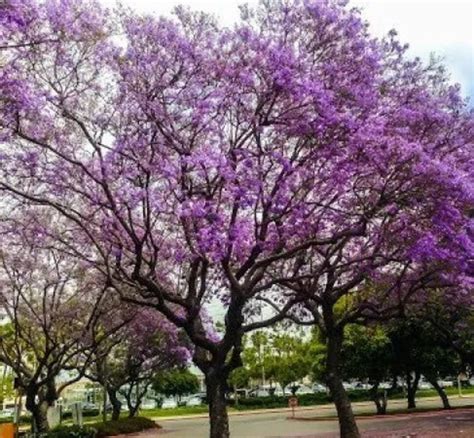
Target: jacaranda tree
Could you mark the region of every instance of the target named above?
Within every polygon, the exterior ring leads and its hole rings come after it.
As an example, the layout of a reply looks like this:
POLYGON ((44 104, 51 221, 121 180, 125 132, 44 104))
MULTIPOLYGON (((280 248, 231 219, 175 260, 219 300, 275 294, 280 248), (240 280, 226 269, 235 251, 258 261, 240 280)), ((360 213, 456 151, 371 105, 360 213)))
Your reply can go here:
MULTIPOLYGON (((116 313, 116 318, 125 320, 123 326, 104 342, 92 347, 96 351, 86 372, 86 376, 93 381, 100 383, 106 391, 112 407, 112 420, 117 420, 121 414, 122 403, 119 398, 119 394, 123 396, 127 404, 129 418, 137 414, 143 399, 154 382, 157 373, 165 372, 178 367, 186 366, 189 361, 190 353, 184 342, 180 338, 178 330, 158 312, 154 309, 129 306, 116 313)), ((110 316, 102 319, 102 327, 106 330, 111 325, 110 316)), ((112 324, 117 326, 117 321, 112 320, 112 324)))
MULTIPOLYGON (((316 317, 322 305, 335 348, 327 348, 336 370, 341 330, 330 321, 333 303, 347 292, 366 299, 367 283, 397 284, 406 256, 412 255, 418 267, 455 254, 444 277, 438 264, 439 281, 460 280, 465 254, 470 244, 463 231, 466 203, 471 201, 469 166, 472 155, 473 119, 464 106, 457 88, 449 85, 443 76, 408 59, 393 35, 382 41, 372 39, 358 13, 339 1, 265 0, 254 10, 242 7, 242 20, 231 29, 221 29, 210 16, 178 8, 172 18, 141 16, 123 10, 111 14, 92 1, 64 0, 40 2, 8 2, 2 9, 0 132, 3 171, 0 184, 7 204, 21 208, 53 209, 61 217, 60 226, 39 221, 36 227, 58 235, 57 247, 80 256, 86 264, 102 273, 125 300, 157 309, 186 333, 194 346, 194 362, 205 374, 210 406, 211 437, 229 437, 225 397, 226 378, 241 362, 242 338, 246 332, 269 325, 307 307, 316 317), (225 323, 219 335, 206 309, 207 303, 221 301, 225 323), (312 287, 320 288, 329 284, 328 300, 318 301, 312 287), (402 243, 402 250, 387 240, 386 235, 402 243), (261 313, 262 307, 274 309, 273 314, 261 313)), ((340 388, 340 379, 333 373, 331 386, 341 419, 342 437, 359 436, 340 388)), ((419 268, 409 275, 421 277, 419 268)))
POLYGON ((108 288, 95 277, 86 275, 79 262, 53 250, 39 246, 21 233, 10 233, 2 228, 2 242, 0 248, 0 311, 7 321, 0 327, 0 362, 12 369, 17 387, 25 397, 25 407, 31 412, 34 431, 43 432, 48 430, 47 410, 54 405, 65 388, 82 378, 103 343, 120 329, 121 324, 110 323, 104 331, 99 323, 106 315, 110 316, 116 312, 119 301, 108 293, 108 288))

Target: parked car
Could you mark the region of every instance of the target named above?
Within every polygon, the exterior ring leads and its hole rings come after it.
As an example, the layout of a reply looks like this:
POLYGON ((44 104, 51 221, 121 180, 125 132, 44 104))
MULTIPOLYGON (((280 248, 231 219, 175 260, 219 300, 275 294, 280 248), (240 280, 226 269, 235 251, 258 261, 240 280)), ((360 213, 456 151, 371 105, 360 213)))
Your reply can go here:
POLYGON ((199 397, 191 397, 187 399, 185 405, 189 407, 196 406, 201 406, 203 403, 202 399, 199 397))
POLYGON ((343 382, 343 386, 346 391, 351 390, 355 389, 354 388, 354 384, 349 382, 343 382))
POLYGON ((14 408, 6 408, 0 411, 0 418, 9 418, 14 416, 14 408))
POLYGON ((309 387, 303 384, 297 383, 291 383, 285 387, 285 394, 292 394, 294 388, 296 388, 295 395, 312 394, 313 392, 312 388, 309 387))
POLYGON ((280 386, 273 388, 271 388, 273 389, 269 391, 272 392, 273 390, 273 396, 282 396, 284 395, 283 391, 280 386))
POLYGON ((305 385, 300 385, 297 391, 296 392, 297 395, 310 394, 314 393, 313 392, 312 388, 309 387, 305 385))
POLYGON ((327 392, 327 388, 325 385, 318 383, 314 383, 312 386, 312 391, 315 393, 323 393, 327 392))
POLYGON ((438 384, 443 388, 448 387, 452 387, 454 386, 454 382, 451 380, 438 380, 438 384))
POLYGON ((418 388, 421 389, 432 389, 433 387, 430 383, 426 381, 422 381, 420 380, 418 384, 418 388))
POLYGON ((156 401, 152 400, 143 400, 140 407, 145 410, 152 409, 156 408, 156 401))
POLYGON ((88 402, 85 402, 81 404, 81 406, 83 411, 87 411, 98 410, 99 408, 96 404, 88 402))
POLYGON ((373 386, 371 385, 366 383, 360 382, 356 382, 351 385, 353 385, 353 389, 360 390, 368 390, 373 386))
POLYGON ((270 396, 270 394, 269 390, 261 388, 257 388, 250 391, 249 394, 250 397, 266 397, 270 396))
POLYGON ((172 399, 165 399, 162 403, 161 408, 164 409, 171 409, 179 407, 176 401, 177 400, 172 399))

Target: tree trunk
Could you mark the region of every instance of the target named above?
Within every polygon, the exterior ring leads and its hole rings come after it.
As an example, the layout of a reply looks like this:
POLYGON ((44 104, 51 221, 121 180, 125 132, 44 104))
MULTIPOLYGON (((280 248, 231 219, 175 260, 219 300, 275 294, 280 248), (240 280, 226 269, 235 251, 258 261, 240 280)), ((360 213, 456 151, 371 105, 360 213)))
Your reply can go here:
POLYGON ((132 400, 133 398, 132 394, 133 390, 133 384, 131 387, 127 398, 126 396, 129 412, 128 418, 136 417, 138 413, 143 399, 147 392, 149 385, 150 384, 145 382, 140 388, 140 381, 136 381, 134 388, 135 388, 135 404, 132 400))
POLYGON ((207 397, 209 404, 210 434, 210 438, 228 438, 230 437, 228 416, 225 396, 226 380, 226 374, 219 369, 210 368, 206 374, 207 397))
POLYGON ((340 371, 340 356, 343 338, 343 333, 342 329, 338 329, 327 332, 327 382, 337 410, 341 438, 360 438, 360 434, 354 416, 349 398, 343 386, 343 382, 340 371))
POLYGON ((34 432, 40 433, 44 433, 49 431, 49 426, 47 416, 48 404, 45 400, 41 400, 37 401, 37 393, 33 391, 27 392, 26 403, 26 407, 30 412, 32 416, 32 427, 34 432))
POLYGON ((411 374, 407 374, 407 393, 408 409, 415 409, 416 407, 416 393, 418 389, 418 385, 420 378, 421 377, 419 372, 415 372, 415 376, 412 382, 411 374))
POLYGON ((108 387, 107 390, 108 396, 112 406, 112 420, 115 421, 119 419, 120 417, 121 410, 122 404, 118 398, 117 395, 117 390, 113 388, 108 387))
POLYGON ((374 401, 376 408, 377 414, 380 415, 384 415, 386 414, 387 406, 387 395, 385 390, 381 392, 380 390, 379 392, 379 384, 375 384, 371 389, 372 396, 372 400, 374 401))
POLYGON ((141 404, 141 399, 137 399, 135 402, 135 404, 133 403, 131 397, 127 399, 127 405, 129 410, 128 417, 131 418, 132 418, 136 416, 139 410, 139 408, 141 404))
POLYGON ((141 405, 142 400, 145 394, 146 394, 147 386, 145 386, 144 390, 140 391, 139 382, 130 382, 129 386, 125 392, 120 393, 125 397, 128 409, 128 417, 131 418, 135 417, 137 414, 141 405), (135 403, 132 401, 135 397, 135 403))
POLYGON ((137 405, 130 405, 129 408, 129 412, 128 416, 129 418, 133 418, 137 416, 138 410, 139 410, 137 405))
POLYGON ((392 378, 392 384, 391 389, 392 391, 396 391, 398 388, 398 376, 396 375, 395 374, 392 378))
POLYGON ((428 378, 429 383, 434 387, 441 399, 443 406, 444 409, 451 409, 450 403, 445 391, 444 390, 438 383, 437 379, 435 378, 428 378))

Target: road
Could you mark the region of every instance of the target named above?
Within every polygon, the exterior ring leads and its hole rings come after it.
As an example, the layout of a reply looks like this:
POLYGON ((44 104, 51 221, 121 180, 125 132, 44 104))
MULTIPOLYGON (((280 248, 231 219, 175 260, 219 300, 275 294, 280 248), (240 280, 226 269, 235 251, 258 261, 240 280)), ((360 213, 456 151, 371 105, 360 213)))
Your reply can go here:
MULTIPOLYGON (((314 408, 297 411, 297 420, 289 419, 289 412, 272 412, 232 415, 230 420, 231 434, 232 438, 296 438, 337 437, 337 421, 322 418, 335 414, 333 406, 323 406, 314 408)), ((416 437, 459 437, 474 438, 474 410, 451 411, 432 413, 389 416, 381 418, 359 418, 358 423, 365 436, 372 437, 400 437, 410 433, 417 433, 416 437), (439 436, 440 431, 445 431, 439 436)), ((160 436, 168 438, 207 438, 209 433, 207 418, 181 418, 169 420, 157 419, 163 429, 160 433, 154 432, 140 435, 144 438, 150 438, 160 436)), ((451 400, 453 406, 474 405, 474 397, 467 397, 460 399, 454 396, 451 400)), ((441 407, 438 399, 422 400, 417 403, 419 408, 432 408, 441 407)), ((366 403, 354 403, 355 414, 360 414, 373 411, 373 407, 366 403)), ((404 408, 406 401, 389 401, 389 409, 404 408)))

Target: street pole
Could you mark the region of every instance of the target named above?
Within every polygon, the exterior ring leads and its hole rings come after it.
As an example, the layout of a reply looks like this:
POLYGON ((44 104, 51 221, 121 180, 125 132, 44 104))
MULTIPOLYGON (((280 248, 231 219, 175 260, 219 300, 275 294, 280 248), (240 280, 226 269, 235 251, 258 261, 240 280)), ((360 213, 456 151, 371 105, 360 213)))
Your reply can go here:
POLYGON ((462 392, 461 379, 461 375, 459 374, 457 378, 458 389, 458 393, 459 397, 463 397, 462 392))
POLYGON ((106 358, 104 358, 103 365, 103 374, 104 378, 103 393, 103 415, 102 415, 104 424, 107 420, 107 371, 106 358))

